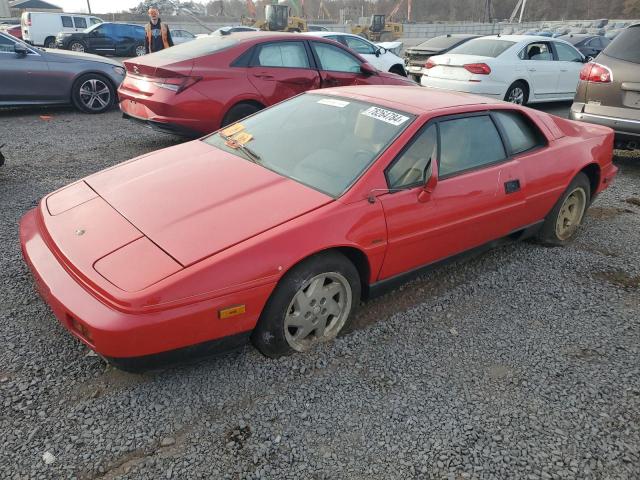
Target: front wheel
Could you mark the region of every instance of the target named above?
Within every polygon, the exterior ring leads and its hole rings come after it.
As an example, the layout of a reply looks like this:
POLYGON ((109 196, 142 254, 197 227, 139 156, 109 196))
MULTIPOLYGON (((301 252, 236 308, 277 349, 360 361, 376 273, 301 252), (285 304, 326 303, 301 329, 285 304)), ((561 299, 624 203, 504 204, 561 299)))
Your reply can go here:
POLYGON ((504 100, 511 103, 522 105, 526 105, 528 102, 528 89, 525 83, 520 81, 516 81, 510 86, 505 95, 504 100))
POLYGON ((116 93, 114 88, 110 81, 101 75, 97 74, 86 74, 77 79, 72 88, 72 100, 75 106, 80 110, 86 113, 102 113, 108 110, 114 105, 116 93))
POLYGON ((328 252, 315 255, 304 261, 295 267, 283 277, 265 307, 251 338, 257 349, 267 356, 274 358, 311 349, 316 344, 334 339, 347 324, 352 313, 359 304, 361 288, 359 275, 354 265, 343 255, 337 252, 328 252))
POLYGON ((86 48, 83 42, 79 41, 72 41, 69 46, 69 50, 77 52, 85 52, 86 48))
POLYGON ((56 48, 56 38, 52 36, 51 37, 47 37, 45 40, 44 45, 45 48, 54 49, 56 48))
POLYGON ((573 180, 569 186, 545 220, 542 228, 538 234, 538 239, 543 243, 552 246, 560 246, 565 245, 573 240, 578 229, 581 224, 591 199, 591 188, 589 180, 585 174, 580 172, 573 180))
POLYGON ((146 50, 144 45, 139 45, 135 47, 133 52, 135 56, 139 57, 145 55, 146 55, 146 50))

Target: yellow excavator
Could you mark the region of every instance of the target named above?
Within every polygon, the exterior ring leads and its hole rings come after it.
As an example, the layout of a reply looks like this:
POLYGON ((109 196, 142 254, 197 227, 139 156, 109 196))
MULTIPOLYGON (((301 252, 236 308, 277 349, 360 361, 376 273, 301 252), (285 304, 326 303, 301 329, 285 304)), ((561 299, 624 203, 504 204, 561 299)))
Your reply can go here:
POLYGON ((270 4, 265 6, 265 19, 254 20, 250 19, 243 19, 243 24, 247 24, 264 31, 304 32, 308 31, 307 23, 306 19, 295 16, 290 16, 290 6, 283 4, 270 4))
POLYGON ((352 26, 351 33, 358 35, 374 42, 381 42, 397 40, 403 36, 403 24, 398 22, 386 22, 386 16, 382 14, 377 15, 372 15, 369 23, 365 25, 360 25, 360 24, 352 26))

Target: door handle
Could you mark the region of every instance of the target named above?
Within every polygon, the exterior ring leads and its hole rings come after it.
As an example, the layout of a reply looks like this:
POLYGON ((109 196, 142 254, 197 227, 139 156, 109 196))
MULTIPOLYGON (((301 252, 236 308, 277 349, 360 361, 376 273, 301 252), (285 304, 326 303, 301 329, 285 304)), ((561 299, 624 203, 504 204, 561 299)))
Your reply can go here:
POLYGON ((517 178, 516 180, 511 180, 504 183, 505 191, 506 194, 509 194, 514 193, 520 191, 520 182, 517 178))
POLYGON ((559 71, 563 72, 567 72, 568 70, 566 69, 562 69, 559 71))
POLYGON ((528 71, 533 72, 537 71, 536 70, 535 68, 529 68, 528 71))
POLYGON ((273 79, 274 77, 272 75, 266 74, 254 74, 255 77, 265 79, 273 79))

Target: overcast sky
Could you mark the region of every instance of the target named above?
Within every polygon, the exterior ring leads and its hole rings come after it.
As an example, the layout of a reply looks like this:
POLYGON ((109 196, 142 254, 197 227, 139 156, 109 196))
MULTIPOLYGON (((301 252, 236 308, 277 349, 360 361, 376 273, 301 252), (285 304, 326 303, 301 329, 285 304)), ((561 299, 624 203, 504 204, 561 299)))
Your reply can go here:
MULTIPOLYGON (((125 11, 136 6, 141 0, 90 0, 92 13, 105 13, 125 11)), ((60 6, 66 12, 73 12, 78 13, 87 11, 87 0, 47 0, 51 3, 60 6)), ((204 2, 196 0, 199 4, 204 2)))

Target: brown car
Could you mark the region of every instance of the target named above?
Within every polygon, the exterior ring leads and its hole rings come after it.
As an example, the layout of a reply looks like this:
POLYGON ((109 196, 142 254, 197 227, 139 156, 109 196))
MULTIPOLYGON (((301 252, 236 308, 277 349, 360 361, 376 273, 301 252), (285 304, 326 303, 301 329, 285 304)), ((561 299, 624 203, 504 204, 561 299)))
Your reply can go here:
POLYGON ((571 119, 607 126, 616 131, 616 148, 640 149, 640 23, 629 26, 614 39, 594 61, 586 64, 580 73, 580 80, 575 98, 570 113, 571 119))

